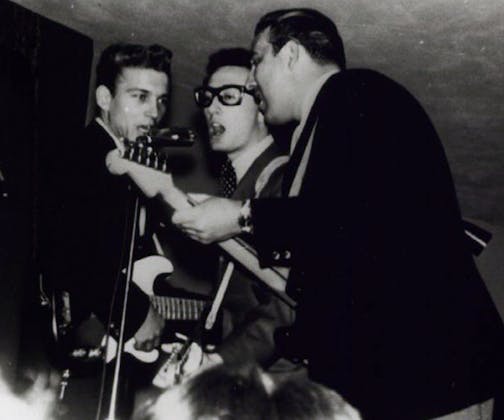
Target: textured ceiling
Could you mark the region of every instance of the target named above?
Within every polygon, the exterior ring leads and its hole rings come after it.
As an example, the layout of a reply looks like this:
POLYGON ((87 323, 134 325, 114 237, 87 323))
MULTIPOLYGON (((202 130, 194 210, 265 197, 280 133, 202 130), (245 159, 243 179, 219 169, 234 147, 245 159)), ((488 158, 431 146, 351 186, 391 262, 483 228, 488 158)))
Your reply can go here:
MULTIPOLYGON (((504 225, 504 46, 504 2, 497 0, 310 0, 309 6, 319 9, 332 17, 339 27, 346 46, 349 65, 353 67, 369 67, 384 72, 409 88, 426 107, 443 140, 455 179, 464 215, 504 225)), ((218 48, 237 45, 248 46, 255 23, 263 13, 281 7, 306 6, 308 2, 281 0, 191 0, 14 0, 19 4, 94 38, 98 48, 112 41, 156 42, 171 48, 174 53, 174 99, 172 117, 176 122, 186 123, 188 117, 177 112, 177 101, 188 101, 191 88, 200 82, 208 54, 218 48)))

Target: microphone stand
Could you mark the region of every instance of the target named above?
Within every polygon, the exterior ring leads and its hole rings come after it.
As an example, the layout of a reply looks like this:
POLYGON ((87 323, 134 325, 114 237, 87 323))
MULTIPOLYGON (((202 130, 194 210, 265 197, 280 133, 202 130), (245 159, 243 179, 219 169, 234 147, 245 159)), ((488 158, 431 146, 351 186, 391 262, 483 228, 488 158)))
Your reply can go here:
MULTIPOLYGON (((114 373, 113 376, 108 415, 105 420, 117 420, 116 415, 117 401, 118 397, 119 377, 122 361, 122 357, 124 346, 124 339, 126 316, 130 285, 132 280, 133 270, 133 264, 134 254, 138 224, 139 202, 139 198, 137 194, 134 200, 133 213, 133 217, 129 245, 125 284, 122 304, 121 315, 119 330, 118 344, 117 344, 114 373)), ((100 420, 99 418, 101 409, 99 408, 97 413, 96 420, 100 420)), ((129 187, 132 195, 134 193, 129 185, 129 187)))
MULTIPOLYGON (((118 394, 119 376, 122 360, 122 355, 124 347, 124 335, 127 306, 130 285, 132 280, 134 251, 136 240, 136 234, 138 226, 139 198, 136 194, 134 203, 133 216, 129 246, 126 280, 124 292, 120 326, 118 341, 116 352, 116 361, 112 383, 112 388, 110 397, 109 412, 106 420, 116 420, 116 411, 118 394)), ((143 146, 155 147, 163 146, 193 146, 196 135, 192 130, 183 128, 168 128, 155 131, 154 136, 142 136, 130 144, 140 144, 143 146)), ((96 420, 100 420, 102 395, 101 395, 96 417, 96 420)), ((129 185, 130 191, 134 194, 131 185, 129 185)), ((107 342, 104 347, 107 348, 107 342)), ((109 326, 110 331, 110 321, 109 326)))

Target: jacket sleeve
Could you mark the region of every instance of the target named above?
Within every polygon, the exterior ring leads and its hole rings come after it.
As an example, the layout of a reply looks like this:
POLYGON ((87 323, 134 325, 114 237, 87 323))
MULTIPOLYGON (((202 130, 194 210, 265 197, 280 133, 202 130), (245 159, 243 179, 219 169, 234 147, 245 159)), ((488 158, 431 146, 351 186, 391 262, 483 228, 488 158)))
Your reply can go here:
POLYGON ((217 349, 217 351, 226 363, 239 364, 245 360, 249 361, 253 361, 265 367, 273 363, 278 356, 274 340, 274 333, 277 328, 291 325, 294 321, 294 310, 270 292, 266 290, 256 291, 256 297, 259 297, 260 303, 255 306, 247 312, 243 321, 239 324, 235 326, 230 334, 217 349))
MULTIPOLYGON (((265 286, 256 282, 249 274, 237 267, 227 293, 227 302, 234 300, 234 311, 244 311, 245 306, 250 305, 249 309, 245 311, 245 316, 234 326, 232 331, 225 339, 217 350, 226 363, 237 364, 246 360, 255 361, 263 366, 267 366, 275 361, 277 354, 274 338, 274 334, 277 328, 291 325, 294 320, 294 310, 265 286)), ((287 156, 278 156, 265 166, 258 177, 255 186, 255 195, 262 197, 280 197, 284 166, 287 160, 287 156)))

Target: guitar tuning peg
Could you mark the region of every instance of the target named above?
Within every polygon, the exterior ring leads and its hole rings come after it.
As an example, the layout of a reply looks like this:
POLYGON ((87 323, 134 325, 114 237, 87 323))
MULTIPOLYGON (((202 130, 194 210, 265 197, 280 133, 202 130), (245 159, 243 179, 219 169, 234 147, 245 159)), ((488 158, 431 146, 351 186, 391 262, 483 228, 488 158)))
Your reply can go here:
POLYGON ((134 146, 130 146, 128 150, 127 157, 128 160, 133 161, 134 161, 135 150, 134 146))
POLYGON ((137 152, 136 159, 137 163, 142 164, 145 160, 145 151, 144 144, 141 142, 137 142, 136 145, 137 152))
POLYGON ((151 166, 152 162, 153 153, 153 149, 152 147, 148 145, 145 149, 144 151, 145 159, 145 165, 149 167, 151 166))

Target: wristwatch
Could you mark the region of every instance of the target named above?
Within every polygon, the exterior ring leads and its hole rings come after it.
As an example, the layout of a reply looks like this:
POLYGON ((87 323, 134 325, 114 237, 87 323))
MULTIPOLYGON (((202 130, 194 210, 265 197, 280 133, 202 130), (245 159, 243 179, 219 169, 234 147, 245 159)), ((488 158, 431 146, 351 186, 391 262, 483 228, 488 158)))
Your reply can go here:
POLYGON ((252 217, 250 199, 245 199, 242 203, 240 210, 240 214, 238 219, 238 223, 241 229, 241 233, 253 233, 252 217))

